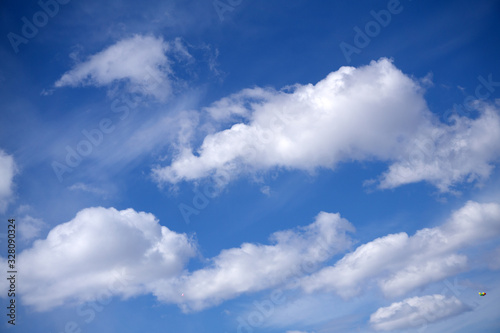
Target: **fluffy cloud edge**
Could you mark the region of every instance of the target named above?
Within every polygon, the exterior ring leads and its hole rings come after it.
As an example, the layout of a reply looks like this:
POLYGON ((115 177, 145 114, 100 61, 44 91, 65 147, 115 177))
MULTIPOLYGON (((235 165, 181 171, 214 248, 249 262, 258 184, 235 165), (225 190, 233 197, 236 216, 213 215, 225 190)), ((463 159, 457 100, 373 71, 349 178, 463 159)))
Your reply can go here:
POLYGON ((401 330, 419 327, 424 327, 429 324, 443 320, 463 313, 472 309, 463 303, 454 296, 448 297, 438 294, 403 299, 403 301, 393 303, 389 306, 380 308, 370 316, 369 322, 374 329, 378 331, 384 331, 401 330))
POLYGON ((108 86, 114 83, 123 82, 129 92, 153 96, 161 101, 165 101, 172 93, 173 73, 171 66, 172 60, 166 55, 171 55, 179 59, 190 60, 192 57, 179 39, 169 42, 164 41, 163 38, 150 35, 136 35, 118 41, 99 52, 89 56, 87 60, 76 64, 73 68, 62 75, 54 84, 55 88, 85 86, 108 86))
POLYGON ((129 209, 119 211, 113 208, 92 207, 80 210, 71 221, 58 225, 51 230, 45 239, 36 240, 32 246, 19 254, 19 268, 24 274, 19 276, 19 282, 24 286, 21 295, 22 302, 38 311, 45 311, 64 304, 79 303, 105 295, 120 296, 125 298, 147 292, 147 284, 156 278, 173 276, 181 273, 187 261, 198 253, 196 242, 185 234, 178 234, 161 225, 154 215, 129 209), (121 288, 112 288, 119 283, 121 288))
POLYGON ((361 67, 342 67, 314 85, 295 85, 278 91, 270 88, 265 89, 259 87, 243 90, 215 102, 203 110, 218 123, 232 123, 230 128, 206 135, 200 147, 194 152, 189 144, 179 149, 169 166, 153 167, 152 174, 157 182, 174 184, 229 173, 234 177, 277 168, 302 170, 310 172, 318 168, 334 169, 340 163, 378 160, 389 164, 387 171, 371 182, 376 184, 379 189, 393 188, 407 184, 425 181, 437 187, 440 192, 453 191, 453 187, 464 182, 481 181, 488 178, 495 163, 500 158, 500 118, 498 108, 494 105, 475 103, 480 113, 479 118, 454 117, 454 123, 449 125, 440 122, 428 108, 419 82, 401 72, 389 59, 383 58, 361 67))
MULTIPOLYGON (((73 219, 50 230, 46 238, 35 240, 31 247, 19 254, 20 269, 25 273, 18 280, 24 286, 20 297, 23 304, 30 306, 37 311, 46 311, 59 306, 77 304, 105 297, 115 296, 124 298, 145 294, 153 294, 162 302, 176 304, 185 312, 198 311, 236 297, 243 293, 254 292, 284 283, 291 277, 310 273, 319 264, 337 253, 347 250, 353 244, 347 234, 354 231, 354 227, 338 214, 320 212, 312 223, 303 227, 275 232, 270 237, 270 245, 243 243, 240 247, 222 250, 220 254, 210 259, 210 265, 192 272, 186 270, 186 263, 198 253, 198 246, 191 236, 177 233, 160 224, 153 214, 128 209, 119 211, 114 208, 92 207, 79 211, 73 219)), ((2 281, 0 290, 6 289, 6 282, 2 281)))
POLYGON ((485 204, 469 201, 439 227, 421 229, 410 237, 405 233, 388 235, 362 245, 339 260, 334 265, 318 269, 320 265, 334 255, 348 250, 354 242, 347 234, 356 231, 351 223, 338 214, 320 212, 310 225, 272 233, 269 245, 244 243, 239 247, 222 250, 218 255, 210 259, 207 266, 191 272, 186 270, 186 263, 198 253, 197 243, 185 234, 179 234, 161 225, 154 215, 129 209, 119 211, 113 208, 93 207, 82 210, 70 221, 54 227, 44 239, 36 240, 31 247, 20 254, 21 268, 24 272, 22 302, 40 311, 67 304, 79 303, 106 295, 128 297, 145 294, 153 294, 162 302, 178 305, 185 312, 196 312, 244 294, 277 287, 292 288, 301 287, 307 294, 321 289, 332 290, 343 296, 340 290, 347 290, 352 297, 368 280, 378 282, 382 291, 393 294, 395 286, 403 291, 396 296, 454 274, 464 269, 466 257, 455 252, 488 240, 500 233, 500 205, 493 203, 485 204), (422 269, 427 272, 424 279, 407 286, 406 279, 422 269), (342 283, 344 274, 350 282, 342 283))
POLYGON ((401 296, 415 289, 467 270, 467 257, 460 252, 470 247, 478 246, 500 235, 500 203, 481 203, 469 201, 451 214, 447 221, 437 227, 418 230, 413 236, 409 236, 405 233, 390 234, 361 245, 335 263, 303 278, 299 285, 305 292, 310 293, 320 290, 333 291, 345 298, 349 298, 359 293, 364 285, 377 284, 384 294, 389 297, 401 296))

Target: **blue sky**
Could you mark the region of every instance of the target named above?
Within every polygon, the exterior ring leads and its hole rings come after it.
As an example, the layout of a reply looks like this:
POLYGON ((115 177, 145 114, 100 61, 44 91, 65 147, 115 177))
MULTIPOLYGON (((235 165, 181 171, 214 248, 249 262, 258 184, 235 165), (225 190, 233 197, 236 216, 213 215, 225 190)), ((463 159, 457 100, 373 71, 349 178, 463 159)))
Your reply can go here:
MULTIPOLYGON (((494 1, 357 1, 355 6, 339 1, 143 1, 43 1, 5 2, 1 6, 0 83, 0 219, 16 218, 17 281, 15 326, 8 324, 4 313, 1 332, 225 332, 314 333, 345 332, 495 332, 499 331, 500 209, 500 69, 499 3, 494 1)), ((0 233, 0 266, 7 275, 7 226, 0 233)), ((9 303, 5 278, 0 283, 2 309, 9 303)))

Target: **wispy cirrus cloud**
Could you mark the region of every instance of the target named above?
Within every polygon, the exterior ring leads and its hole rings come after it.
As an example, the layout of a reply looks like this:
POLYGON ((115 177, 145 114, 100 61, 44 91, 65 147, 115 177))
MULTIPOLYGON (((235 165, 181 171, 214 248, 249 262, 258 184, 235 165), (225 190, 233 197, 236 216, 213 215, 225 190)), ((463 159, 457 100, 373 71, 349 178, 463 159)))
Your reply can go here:
POLYGON ((88 59, 78 64, 72 69, 62 75, 60 79, 55 82, 55 87, 99 86, 108 86, 115 83, 123 82, 129 92, 153 96, 163 101, 172 93, 172 76, 171 60, 167 55, 172 55, 184 59, 192 59, 190 54, 179 39, 169 42, 164 41, 161 37, 142 35, 135 35, 129 38, 123 39, 103 50, 88 57, 88 59))
POLYGON ((19 234, 22 240, 28 241, 37 238, 41 235, 42 230, 48 227, 48 226, 43 220, 39 218, 35 218, 29 215, 25 215, 25 216, 18 219, 17 221, 19 234))
POLYGON ((13 193, 13 181, 14 177, 17 172, 17 167, 13 156, 6 153, 0 149, 0 213, 5 212, 9 203, 14 199, 12 197, 13 193))
POLYGON ((81 191, 91 193, 100 196, 106 196, 107 194, 108 193, 104 190, 100 188, 94 186, 79 182, 74 184, 67 188, 72 191, 81 191))

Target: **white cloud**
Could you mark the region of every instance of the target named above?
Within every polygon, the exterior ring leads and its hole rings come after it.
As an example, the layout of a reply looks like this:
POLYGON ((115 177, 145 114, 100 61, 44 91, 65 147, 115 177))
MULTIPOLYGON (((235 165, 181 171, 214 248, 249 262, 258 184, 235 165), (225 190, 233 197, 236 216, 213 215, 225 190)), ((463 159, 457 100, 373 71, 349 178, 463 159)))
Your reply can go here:
POLYGON ((455 316, 470 310, 468 306, 465 305, 455 297, 448 298, 442 295, 437 294, 419 297, 415 297, 406 299, 401 302, 394 303, 387 307, 380 308, 370 316, 370 323, 374 329, 387 331, 394 330, 399 330, 418 327, 423 327, 428 324, 450 317, 455 316))
POLYGON ((350 240, 346 235, 346 231, 354 231, 353 226, 338 214, 322 212, 316 217, 316 221, 308 226, 300 228, 296 231, 288 230, 274 233, 270 238, 276 245, 265 245, 245 243, 240 247, 224 250, 217 256, 211 260, 211 266, 191 273, 169 281, 165 280, 158 283, 155 293, 159 299, 167 302, 182 303, 181 308, 185 311, 195 311, 218 304, 225 300, 235 297, 243 293, 266 289, 282 283, 293 276, 299 276, 304 274, 315 265, 348 248, 351 244, 350 240), (184 292, 184 297, 180 298, 179 291, 184 292))
POLYGON ((317 271, 319 265, 352 245, 348 232, 353 232, 355 228, 338 214, 321 212, 309 226, 276 232, 270 236, 271 245, 244 243, 239 247, 224 250, 210 260, 206 267, 190 272, 185 270, 186 262, 197 253, 195 242, 184 234, 178 234, 159 224, 154 215, 129 209, 120 211, 100 207, 84 209, 73 219, 52 229, 45 239, 36 240, 31 248, 20 253, 20 268, 25 273, 19 277, 23 287, 21 298, 24 303, 41 311, 65 304, 82 302, 105 296, 129 297, 135 295, 151 293, 161 301, 179 305, 184 312, 198 311, 246 293, 277 287, 301 286, 307 292, 323 289, 336 291, 343 296, 356 294, 360 286, 374 280, 386 294, 397 296, 465 269, 466 257, 453 252, 498 236, 500 232, 500 205, 469 202, 453 214, 443 226, 419 230, 412 238, 403 233, 382 237, 359 247, 353 252, 346 255, 334 265, 317 271))
POLYGON ((50 231, 46 239, 34 241, 33 247, 20 253, 19 268, 23 273, 19 278, 22 285, 22 300, 24 304, 33 306, 38 310, 45 310, 61 305, 66 302, 83 301, 106 295, 120 295, 126 297, 146 292, 148 284, 157 279, 177 275, 183 270, 185 262, 196 253, 195 244, 184 234, 178 234, 159 224, 153 215, 128 209, 120 211, 98 207, 85 209, 79 212, 74 219, 66 223, 59 225, 50 231))
POLYGON ((270 196, 271 190, 269 186, 264 186, 260 188, 261 193, 266 194, 264 195, 270 196))
POLYGON ((125 82, 130 92, 152 95, 161 100, 169 96, 172 90, 169 76, 172 72, 167 54, 169 52, 181 57, 191 57, 179 39, 171 43, 166 42, 161 38, 150 36, 135 35, 130 38, 121 40, 102 51, 91 56, 84 62, 77 64, 74 68, 67 72, 55 83, 56 87, 70 86, 74 87, 82 85, 106 86, 119 81, 125 82))
POLYGON ((415 126, 423 122, 426 107, 418 85, 399 71, 386 58, 361 68, 343 67, 315 85, 295 85, 292 93, 259 88, 247 89, 213 104, 207 111, 217 120, 227 120, 235 115, 249 118, 248 124, 239 123, 226 130, 209 135, 205 139, 196 156, 189 150, 185 150, 167 167, 153 171, 159 180, 173 183, 183 180, 191 180, 208 176, 220 170, 245 170, 250 171, 263 170, 274 167, 284 167, 311 170, 317 167, 334 168, 337 163, 354 159, 362 160, 375 157, 386 159, 393 155, 399 137, 405 137, 415 132, 415 126))
POLYGON ((346 255, 333 266, 327 267, 305 278, 301 282, 302 288, 307 292, 326 289, 334 291, 344 297, 351 297, 359 292, 362 286, 375 282, 387 296, 400 296, 414 289, 456 274, 467 269, 467 257, 462 254, 453 253, 469 246, 478 245, 487 240, 500 236, 500 205, 495 203, 482 204, 470 201, 460 209, 454 212, 448 221, 439 227, 421 229, 413 236, 409 237, 406 233, 392 234, 378 238, 360 246, 353 252, 346 255))
POLYGON ((304 275, 317 269, 316 265, 326 260, 335 254, 350 247, 351 242, 346 233, 354 230, 353 226, 339 215, 321 212, 312 224, 292 230, 279 231, 271 235, 270 239, 275 245, 265 245, 245 243, 238 248, 226 249, 210 260, 211 265, 192 272, 185 271, 185 263, 197 253, 196 244, 184 234, 178 234, 159 224, 154 215, 129 209, 120 211, 98 207, 81 210, 72 221, 58 225, 49 232, 46 239, 36 240, 31 247, 20 254, 19 265, 24 274, 18 278, 23 287, 21 296, 22 302, 41 312, 64 304, 84 302, 102 297, 113 296, 129 297, 135 295, 152 293, 161 301, 177 304, 185 311, 197 311, 245 293, 261 290, 285 283, 290 277, 304 275))
POLYGON ((21 239, 26 240, 30 240, 36 238, 40 236, 42 230, 48 226, 42 219, 34 218, 28 215, 27 215, 22 218, 16 220, 17 226, 21 239))
POLYGON ((217 101, 204 110, 215 120, 222 123, 240 121, 229 128, 206 136, 201 146, 195 153, 187 144, 177 155, 169 166, 154 169, 153 174, 159 182, 175 183, 213 176, 224 171, 234 174, 251 173, 277 168, 292 168, 310 171, 321 167, 334 169, 338 163, 368 160, 379 160, 393 163, 379 180, 381 188, 390 188, 409 183, 428 180, 444 192, 458 182, 487 178, 492 168, 491 163, 500 156, 500 118, 497 110, 490 106, 481 106, 481 116, 477 119, 457 118, 455 124, 450 126, 439 123, 436 117, 428 110, 420 83, 403 74, 388 60, 383 58, 360 68, 342 67, 315 85, 296 85, 279 91, 260 88, 246 89, 217 101))
POLYGON ((107 194, 107 192, 106 191, 96 187, 82 183, 76 183, 67 188, 72 191, 82 191, 99 195, 103 196, 107 194))
POLYGON ((8 204, 12 201, 13 189, 13 178, 17 172, 17 168, 13 156, 7 154, 2 150, 0 148, 0 214, 6 211, 8 204))
POLYGON ((423 181, 427 181, 433 184, 442 192, 448 191, 453 185, 464 181, 468 182, 487 179, 494 167, 492 163, 498 160, 500 153, 500 117, 497 109, 490 105, 479 105, 480 117, 474 120, 465 117, 455 118, 455 123, 449 126, 441 124, 434 126, 426 126, 421 128, 419 134, 405 147, 405 151, 381 178, 380 188, 393 188, 405 184, 423 181))
POLYGON ((26 204, 23 204, 17 207, 16 211, 17 214, 22 214, 27 213, 32 210, 32 207, 30 205, 26 204))

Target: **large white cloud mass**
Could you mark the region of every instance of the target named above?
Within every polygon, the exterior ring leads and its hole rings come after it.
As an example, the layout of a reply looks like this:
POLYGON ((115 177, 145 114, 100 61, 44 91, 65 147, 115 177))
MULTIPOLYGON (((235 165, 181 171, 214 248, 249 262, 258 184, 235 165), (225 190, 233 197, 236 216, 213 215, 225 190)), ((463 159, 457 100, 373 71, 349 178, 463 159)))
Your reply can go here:
POLYGON ((409 236, 405 233, 393 234, 378 238, 360 246, 354 251, 346 255, 333 266, 326 267, 315 273, 302 279, 301 286, 307 292, 322 290, 334 291, 344 297, 352 297, 361 291, 363 285, 368 285, 372 282, 377 283, 383 292, 388 296, 395 297, 403 295, 414 289, 456 274, 463 271, 467 268, 467 256, 457 253, 470 246, 478 245, 487 240, 500 236, 500 205, 496 203, 481 204, 476 202, 469 201, 465 206, 454 212, 447 222, 438 227, 421 229, 414 236, 409 236))
MULTIPOLYGON (((184 311, 197 311, 235 297, 245 292, 257 291, 284 283, 292 276, 301 276, 310 272, 316 265, 351 247, 351 241, 346 233, 354 231, 353 226, 338 214, 321 212, 310 225, 291 230, 280 231, 270 235, 271 245, 244 243, 240 247, 223 250, 219 255, 211 259, 207 267, 191 272, 185 270, 186 262, 198 252, 194 241, 184 234, 178 234, 159 224, 154 215, 129 209, 120 211, 98 207, 81 210, 72 221, 58 225, 49 232, 46 239, 36 240, 32 247, 19 254, 19 284, 23 286, 20 292, 22 302, 42 312, 67 303, 79 303, 112 296, 128 297, 141 294, 152 293, 162 301, 178 304, 184 311)), ((0 284, 3 291, 7 285, 4 279, 0 284)))
POLYGON ((471 181, 488 177, 493 167, 491 163, 497 160, 500 155, 500 117, 497 109, 493 106, 479 105, 480 115, 477 119, 455 118, 455 123, 451 125, 442 124, 429 110, 423 95, 424 91, 417 81, 402 73, 387 59, 383 58, 362 67, 342 67, 314 85, 297 85, 280 90, 258 88, 246 89, 216 102, 205 110, 217 122, 234 122, 230 128, 207 135, 196 152, 188 144, 181 148, 169 166, 154 168, 153 173, 158 182, 174 183, 194 180, 223 172, 227 172, 234 175, 268 170, 272 168, 292 168, 310 171, 321 167, 334 169, 338 163, 356 161, 379 160, 391 163, 388 170, 378 180, 379 188, 392 188, 404 184, 421 181, 428 181, 443 191, 462 181, 471 181))
POLYGON ((0 148, 0 213, 4 213, 6 211, 8 204, 12 201, 13 189, 13 179, 17 171, 17 168, 13 156, 7 154, 2 150, 0 148))
POLYGON ((419 297, 408 298, 400 302, 394 303, 387 307, 380 308, 370 316, 370 323, 374 329, 386 331, 399 330, 411 328, 424 327, 428 324, 450 317, 458 315, 471 309, 454 296, 449 298, 443 295, 436 294, 419 297))
POLYGON ((178 234, 159 224, 153 215, 128 209, 120 211, 98 207, 85 209, 79 212, 73 220, 57 226, 50 231, 46 239, 34 241, 33 247, 22 252, 19 259, 20 283, 22 287, 22 300, 25 304, 34 306, 37 310, 45 310, 60 305, 65 302, 89 300, 107 294, 115 294, 126 297, 147 292, 148 282, 177 275, 181 273, 187 260, 196 254, 196 247, 193 241, 184 234, 178 234))
MULTIPOLYGON (((419 230, 411 237, 404 233, 388 235, 362 245, 330 266, 318 269, 327 260, 351 247, 353 242, 347 233, 354 231, 354 227, 338 214, 321 212, 311 224, 304 227, 276 232, 270 236, 270 245, 244 243, 239 247, 223 250, 204 267, 190 272, 186 270, 187 261, 198 253, 195 241, 186 235, 177 233, 159 224, 154 215, 130 209, 119 211, 113 208, 88 208, 79 212, 75 218, 52 229, 45 239, 36 240, 32 247, 19 254, 19 282, 24 287, 20 290, 22 302, 41 311, 65 304, 86 302, 101 297, 117 296, 126 298, 131 296, 151 293, 163 302, 177 304, 185 312, 198 311, 246 293, 277 287, 293 288, 299 286, 307 293, 318 291, 333 291, 344 297, 352 297, 362 290, 362 286, 377 284, 387 296, 398 297, 412 290, 466 270, 467 256, 459 253, 471 246, 476 246, 500 236, 500 205, 495 203, 482 204, 471 201, 458 210, 441 226, 419 230)), ((0 289, 4 290, 8 283, 0 280, 0 289)))

